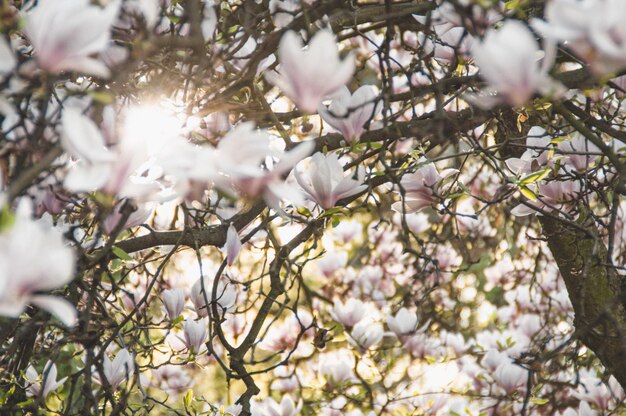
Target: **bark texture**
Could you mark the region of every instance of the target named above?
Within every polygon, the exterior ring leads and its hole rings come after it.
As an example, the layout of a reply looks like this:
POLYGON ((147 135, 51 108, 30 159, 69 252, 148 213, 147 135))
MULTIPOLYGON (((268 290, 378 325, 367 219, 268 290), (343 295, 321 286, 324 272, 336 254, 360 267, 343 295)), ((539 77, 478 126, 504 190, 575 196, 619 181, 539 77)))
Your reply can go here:
POLYGON ((541 224, 550 249, 557 263, 568 291, 575 313, 575 335, 596 354, 606 368, 626 390, 626 311, 624 305, 624 278, 617 273, 614 268, 607 264, 607 249, 599 235, 598 230, 592 219, 582 213, 576 225, 547 216, 541 217, 541 224))

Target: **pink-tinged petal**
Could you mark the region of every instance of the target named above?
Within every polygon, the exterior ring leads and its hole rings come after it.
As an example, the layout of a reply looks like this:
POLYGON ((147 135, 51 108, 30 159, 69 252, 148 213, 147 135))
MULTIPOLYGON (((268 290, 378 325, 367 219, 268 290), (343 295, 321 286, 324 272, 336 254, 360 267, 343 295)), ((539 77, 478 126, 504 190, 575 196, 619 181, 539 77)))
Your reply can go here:
POLYGON ((6 316, 10 317, 15 318, 19 317, 25 309, 30 299, 27 297, 14 297, 8 298, 3 296, 0 300, 0 316, 6 316))
POLYGON ((420 211, 425 208, 431 206, 432 201, 425 199, 405 199, 404 206, 402 202, 396 202, 392 205, 392 209, 397 212, 402 213, 412 213, 420 211))
POLYGON ((511 210, 511 215, 518 217, 526 216, 531 215, 537 213, 536 209, 530 206, 525 205, 523 204, 519 204, 511 210))
POLYGON ((330 208, 335 203, 329 201, 332 191, 331 174, 326 159, 323 154, 318 152, 312 157, 310 174, 311 182, 315 191, 316 198, 318 203, 326 208, 330 208))
POLYGON ((313 199, 315 199, 315 191, 312 186, 309 176, 305 177, 303 173, 298 169, 296 168, 294 171, 294 175, 296 179, 297 182, 308 195, 313 199))
POLYGON ((10 45, 3 36, 0 36, 0 75, 9 73, 16 67, 17 61, 10 45))
POLYGON ((90 164, 82 162, 79 162, 69 167, 64 182, 64 187, 71 192, 91 192, 102 188, 107 182, 111 176, 112 170, 112 165, 105 163, 90 164))
POLYGON ((290 31, 284 34, 279 45, 278 55, 282 80, 274 76, 269 76, 268 80, 278 86, 290 98, 294 101, 301 110, 310 113, 315 112, 322 99, 333 94, 347 82, 351 79, 355 68, 354 57, 350 56, 341 61, 337 50, 335 37, 330 31, 322 30, 313 37, 305 50, 302 49, 302 42, 299 36, 294 32, 290 31))
POLYGON ((438 172, 434 164, 429 162, 418 170, 422 174, 423 180, 423 184, 428 187, 432 187, 442 180, 442 178, 438 172))
POLYGON ((513 172, 517 174, 530 173, 531 169, 531 162, 517 158, 510 158, 505 160, 505 163, 509 169, 513 172))
POLYGON ((105 146, 105 140, 97 126, 93 121, 76 109, 68 108, 63 111, 62 119, 61 142, 64 149, 74 157, 91 163, 100 162, 110 162, 116 158, 105 146))
POLYGON ((232 266, 237 258, 241 249, 242 245, 237 231, 233 225, 231 224, 228 229, 227 234, 226 243, 223 249, 226 253, 227 262, 228 266, 232 266))
POLYGON ((283 173, 289 170, 294 166, 312 153, 315 147, 315 142, 311 140, 301 143, 291 150, 283 154, 281 158, 274 171, 278 173, 283 173))
POLYGON ((73 0, 55 1, 45 0, 40 2, 26 16, 26 26, 25 31, 34 48, 34 55, 40 67, 50 72, 77 71, 100 76, 108 76, 108 69, 101 63, 89 56, 104 51, 110 43, 110 29, 117 15, 121 2, 117 0, 110 3, 105 9, 91 4, 88 0, 73 0))
POLYGON ((275 86, 280 90, 288 97, 294 97, 295 93, 289 82, 285 77, 280 74, 273 71, 269 71, 264 73, 264 78, 265 76, 266 81, 275 86))
POLYGON ((31 303, 49 312, 58 319, 65 325, 69 327, 75 326, 78 321, 77 311, 71 303, 64 299, 56 296, 40 295, 31 296, 31 303))
MULTIPOLYGON (((281 182, 272 182, 267 186, 271 200, 285 200, 291 203, 296 206, 302 206, 304 201, 302 195, 297 186, 293 185, 289 183, 281 182)), ((264 195, 264 199, 267 193, 268 194, 267 191, 264 195)))
POLYGON ((96 59, 87 57, 82 57, 62 62, 57 71, 61 72, 65 70, 69 71, 73 71, 102 78, 109 78, 111 74, 110 69, 102 62, 96 59))
POLYGON ((368 186, 364 184, 360 184, 359 182, 354 180, 350 178, 346 178, 338 184, 335 188, 333 192, 336 201, 356 195, 366 190, 368 186))

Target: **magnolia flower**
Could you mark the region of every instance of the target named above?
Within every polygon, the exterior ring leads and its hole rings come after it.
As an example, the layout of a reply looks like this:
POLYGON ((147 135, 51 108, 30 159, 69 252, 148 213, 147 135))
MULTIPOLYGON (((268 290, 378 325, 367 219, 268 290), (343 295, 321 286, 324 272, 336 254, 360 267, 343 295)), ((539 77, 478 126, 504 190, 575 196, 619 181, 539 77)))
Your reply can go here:
POLYGON ((282 28, 288 26, 293 20, 301 8, 299 0, 270 0, 268 6, 272 21, 276 28, 282 28))
POLYGON ((217 26, 218 20, 217 14, 215 8, 215 6, 212 1, 207 1, 204 5, 204 16, 201 25, 202 32, 203 38, 207 41, 213 38, 215 30, 217 26))
POLYGON ((208 324, 205 318, 198 321, 194 321, 188 317, 183 324, 184 332, 184 341, 185 345, 191 352, 196 354, 200 352, 208 336, 208 324))
POLYGON ((367 320, 363 320, 356 324, 350 333, 351 337, 351 342, 355 343, 360 349, 366 350, 381 342, 383 338, 384 332, 382 325, 378 323, 373 323, 367 320))
POLYGON ((570 0, 553 0, 546 5, 544 14, 546 21, 538 19, 531 20, 532 26, 547 39, 562 42, 579 57, 589 64, 592 71, 598 75, 602 75, 626 68, 626 33, 623 29, 623 22, 626 17, 626 3, 620 0, 588 0, 584 1, 570 0))
POLYGON ((504 389, 507 394, 511 394, 523 388, 527 383, 528 375, 528 371, 519 366, 509 362, 502 362, 497 368, 493 374, 493 378, 498 385, 504 389))
MULTIPOLYGON (((142 204, 130 214, 122 226, 122 230, 141 225, 149 218, 154 207, 150 204, 142 204)), ((110 235, 120 222, 124 215, 121 211, 126 201, 121 201, 115 206, 113 212, 102 222, 102 228, 105 233, 110 235)))
POLYGON ((173 395, 187 391, 190 388, 194 386, 194 380, 182 366, 173 364, 165 364, 151 371, 151 376, 148 382, 150 386, 157 388, 169 394, 173 395))
POLYGON ((542 166, 547 162, 550 148, 551 138, 542 127, 534 126, 529 131, 526 140, 526 145, 527 149, 520 158, 510 158, 505 161, 510 170, 518 174, 528 174, 532 172, 532 164, 536 163, 540 166, 542 166))
POLYGON ((348 142, 358 141, 364 131, 364 127, 366 123, 374 118, 381 111, 381 106, 377 104, 376 100, 378 93, 376 88, 370 85, 363 85, 351 95, 347 87, 343 86, 335 93, 329 106, 321 105, 318 107, 318 111, 323 120, 340 132, 348 142))
POLYGON ((183 289, 179 288, 171 289, 162 291, 162 299, 169 318, 172 321, 179 317, 182 312, 184 308, 185 302, 185 294, 183 289))
MULTIPOLYGON (((432 163, 428 162, 412 174, 404 175, 401 181, 401 185, 404 191, 404 203, 398 201, 392 205, 393 210, 403 213, 410 213, 419 211, 437 202, 437 191, 442 180, 459 171, 455 169, 446 169, 440 174, 432 163)), ((418 162, 425 163, 427 159, 421 158, 418 162)))
POLYGON ((597 146, 586 139, 582 134, 576 133, 571 138, 559 143, 558 148, 565 156, 565 164, 572 167, 577 171, 582 171, 586 170, 588 166, 602 154, 601 150, 597 146))
POLYGON ((574 392, 574 395, 582 401, 593 403, 600 409, 604 411, 609 410, 611 401, 623 402, 624 398, 624 391, 612 375, 608 380, 608 384, 600 380, 591 371, 584 371, 581 375, 580 385, 578 387, 578 391, 574 392))
POLYGON ((340 61, 334 36, 330 31, 321 30, 311 40, 307 49, 303 50, 302 40, 294 31, 289 31, 282 36, 278 51, 278 57, 280 65, 280 74, 270 72, 265 74, 265 78, 280 89, 287 96, 295 102, 301 110, 310 113, 315 112, 319 105, 325 97, 333 95, 352 78, 355 68, 354 59, 352 55, 340 61))
POLYGON ((226 253, 227 265, 232 266, 237 258, 241 249, 242 245, 237 231, 235 227, 231 224, 227 231, 226 242, 222 250, 226 253))
POLYGON ((0 36, 0 77, 10 73, 16 67, 17 61, 10 44, 3 36, 0 36))
POLYGON ((387 319, 387 323, 389 327, 398 337, 414 332, 417 327, 418 319, 416 314, 403 307, 397 313, 395 317, 390 315, 387 319))
POLYGON ((353 378, 353 372, 354 362, 353 358, 346 354, 334 354, 330 355, 327 355, 320 363, 319 369, 320 373, 326 380, 328 384, 335 385, 343 383, 353 378))
POLYGON ((272 148, 268 134, 262 131, 255 130, 253 123, 242 123, 230 131, 218 144, 213 157, 216 169, 222 174, 214 178, 217 186, 227 192, 237 193, 248 198, 263 197, 269 206, 280 212, 279 201, 285 198, 297 204, 301 197, 296 188, 284 183, 282 176, 301 160, 310 154, 314 146, 313 141, 304 142, 288 152, 283 153, 272 148), (273 169, 267 169, 262 166, 263 162, 267 165, 271 158, 280 158, 278 162, 273 165, 273 169))
POLYGON ((344 303, 340 301, 336 301, 331 314, 336 321, 347 327, 353 327, 364 318, 367 311, 364 303, 358 299, 350 298, 344 303))
POLYGON ((114 155, 106 148, 104 138, 96 124, 89 118, 81 113, 78 109, 72 108, 66 108, 63 112, 62 117, 61 140, 61 144, 66 151, 74 158, 83 160, 90 163, 105 162, 110 162, 115 159, 114 155))
POLYGON ((112 363, 106 354, 104 354, 103 363, 103 372, 106 379, 110 386, 114 390, 124 381, 129 379, 134 372, 134 361, 133 357, 126 348, 124 348, 118 352, 112 363))
MULTIPOLYGON (((196 312, 199 317, 204 317, 208 315, 207 306, 212 303, 213 280, 205 277, 203 283, 202 279, 198 279, 192 287, 190 297, 196 312)), ((234 305, 236 300, 236 293, 234 287, 229 284, 224 285, 225 284, 220 281, 217 286, 216 296, 215 300, 221 309, 230 310, 234 305)))
POLYGON ((575 199, 578 195, 580 191, 580 183, 572 180, 564 181, 554 181, 539 184, 538 199, 526 202, 529 205, 521 204, 518 205, 511 210, 511 214, 515 216, 526 216, 531 214, 538 213, 538 209, 562 209, 563 206, 575 199))
POLYGON ((494 348, 490 348, 485 354, 482 359, 482 365, 491 372, 494 372, 501 364, 506 363, 510 361, 506 353, 501 352, 494 348))
POLYGON ((28 304, 33 304, 51 313, 66 325, 72 326, 76 323, 77 315, 75 307, 63 298, 38 293, 63 287, 73 279, 75 259, 73 251, 64 244, 61 233, 54 229, 43 220, 35 221, 31 220, 28 206, 22 204, 18 209, 14 224, 7 230, 0 232, 0 315, 17 318, 24 310, 28 304))
POLYGON ((440 24, 433 27, 435 34, 436 43, 432 40, 424 33, 420 33, 419 37, 422 48, 427 55, 433 53, 434 58, 445 63, 450 63, 457 59, 459 55, 464 56, 468 55, 472 47, 474 39, 467 31, 464 27, 455 27, 449 24, 440 24))
POLYGON ((336 272, 346 266, 348 258, 347 252, 343 251, 328 251, 322 258, 318 260, 315 264, 319 271, 326 277, 330 277, 336 272))
POLYGON ((265 408, 266 412, 262 415, 271 416, 296 416, 299 414, 303 404, 301 400, 299 401, 297 405, 294 403, 290 396, 285 395, 279 404, 270 398, 268 398, 265 408))
POLYGON ((79 161, 70 167, 63 185, 69 190, 74 192, 81 191, 93 191, 98 189, 106 183, 112 172, 112 164, 116 156, 107 149, 103 135, 93 121, 76 109, 68 108, 63 111, 61 133, 61 144, 64 150, 79 161))
POLYGON ((344 176, 344 172, 337 155, 333 152, 325 156, 319 152, 313 155, 307 167, 306 174, 302 174, 297 168, 295 172, 296 179, 298 183, 312 200, 318 203, 322 208, 327 209, 334 207, 337 201, 357 194, 368 188, 363 183, 363 170, 358 171, 358 180, 352 179, 352 175, 344 176))
POLYGON ((111 73, 106 66, 92 55, 102 52, 110 45, 110 30, 118 12, 120 1, 114 1, 104 8, 92 5, 90 0, 43 0, 26 15, 26 23, 25 32, 34 48, 34 55, 40 67, 52 73, 59 73, 65 71, 75 71, 102 77, 108 77, 111 73))
POLYGON ((554 61, 554 45, 549 45, 541 63, 537 61, 541 53, 536 41, 528 28, 521 22, 508 19, 498 31, 492 29, 488 31, 482 42, 475 42, 472 48, 472 53, 481 75, 489 85, 486 95, 482 95, 471 99, 475 104, 485 108, 489 108, 498 102, 505 101, 512 106, 521 106, 527 103, 535 93, 549 94, 559 89, 554 81, 548 76, 548 72, 554 61), (496 93, 498 97, 490 96, 496 93))
POLYGON ((26 371, 26 380, 30 383, 27 388, 27 394, 30 396, 45 398, 50 392, 54 391, 64 384, 67 379, 67 376, 57 381, 57 369, 55 364, 50 361, 48 361, 45 366, 41 377, 33 366, 29 365, 26 371))

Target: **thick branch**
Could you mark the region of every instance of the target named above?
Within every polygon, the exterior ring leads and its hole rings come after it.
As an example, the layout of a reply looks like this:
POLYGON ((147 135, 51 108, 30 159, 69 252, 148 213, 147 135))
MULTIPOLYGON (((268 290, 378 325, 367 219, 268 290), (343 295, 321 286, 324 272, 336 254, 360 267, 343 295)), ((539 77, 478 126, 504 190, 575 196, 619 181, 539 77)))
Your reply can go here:
POLYGON ((548 245, 556 261, 568 291, 569 296, 574 308, 576 334, 580 340, 596 354, 610 373, 626 388, 626 312, 624 308, 623 289, 623 279, 612 267, 606 265, 607 250, 598 233, 597 228, 590 217, 581 214, 579 222, 587 232, 582 231, 564 221, 543 216, 541 221, 548 245))

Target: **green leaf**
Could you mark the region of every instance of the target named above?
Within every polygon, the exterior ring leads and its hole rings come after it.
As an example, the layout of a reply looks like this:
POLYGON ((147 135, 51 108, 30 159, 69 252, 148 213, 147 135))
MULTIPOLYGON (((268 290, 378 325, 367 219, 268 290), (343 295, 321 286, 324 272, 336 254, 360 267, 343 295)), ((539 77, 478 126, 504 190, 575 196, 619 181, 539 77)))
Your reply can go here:
POLYGON ((115 97, 110 93, 105 91, 87 91, 87 92, 93 99, 95 101, 106 105, 111 104, 115 101, 115 97))
POLYGON ((186 409, 190 408, 192 400, 193 400, 193 392, 190 388, 186 393, 183 399, 183 402, 186 409))
POLYGON ((544 405, 548 403, 549 401, 550 400, 545 398, 531 397, 530 401, 535 404, 540 405, 544 405))
POLYGON ((10 228, 14 224, 15 220, 15 216, 10 210, 5 208, 5 209, 0 210, 0 232, 1 232, 10 228))
POLYGON ((537 199, 537 195, 531 190, 527 187, 525 186, 520 187, 520 189, 521 193, 528 199, 531 200, 535 200, 537 199))
POLYGON ((311 217, 312 215, 311 211, 305 207, 299 207, 297 210, 297 212, 301 215, 302 215, 306 217, 311 217))
POLYGON ((127 261, 131 261, 132 259, 132 257, 130 255, 120 248, 116 246, 115 245, 112 249, 113 252, 119 259, 127 261))
POLYGON ((548 176, 552 169, 548 168, 544 168, 544 169, 534 172, 524 177, 520 180, 520 185, 524 186, 533 183, 537 182, 543 179, 547 176, 548 176))
POLYGON ((334 215, 335 214, 343 212, 341 207, 335 207, 324 211, 324 212, 322 215, 322 217, 330 217, 334 215))

